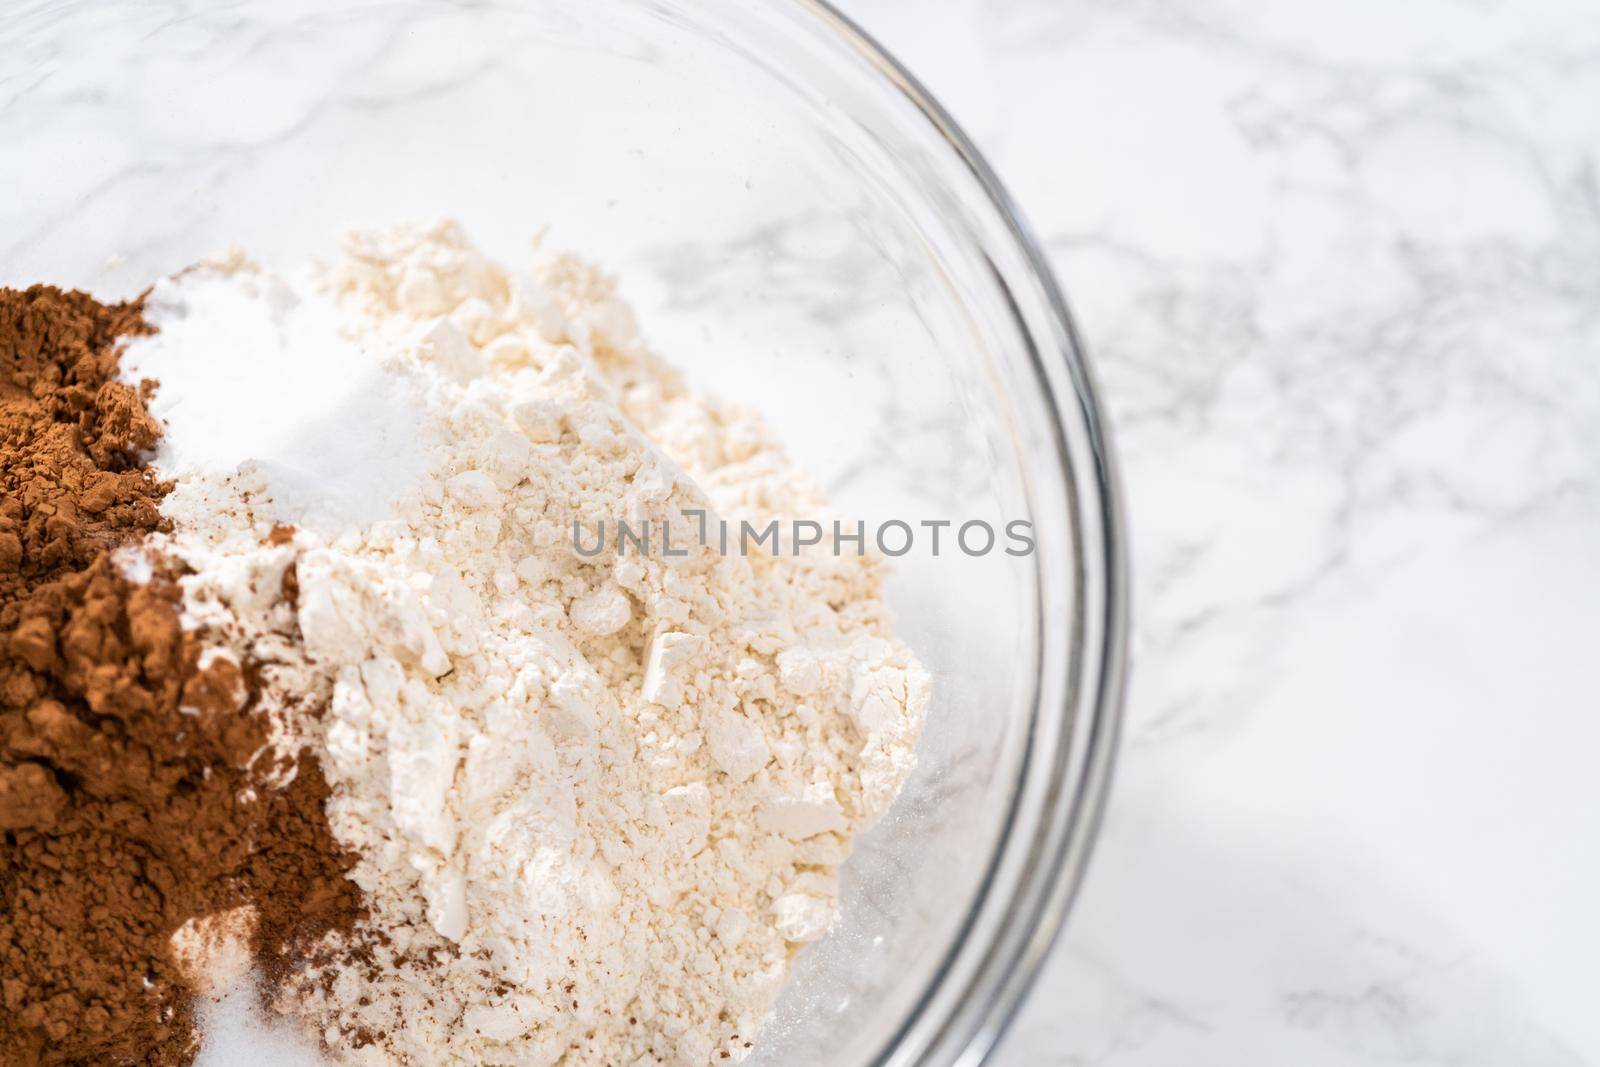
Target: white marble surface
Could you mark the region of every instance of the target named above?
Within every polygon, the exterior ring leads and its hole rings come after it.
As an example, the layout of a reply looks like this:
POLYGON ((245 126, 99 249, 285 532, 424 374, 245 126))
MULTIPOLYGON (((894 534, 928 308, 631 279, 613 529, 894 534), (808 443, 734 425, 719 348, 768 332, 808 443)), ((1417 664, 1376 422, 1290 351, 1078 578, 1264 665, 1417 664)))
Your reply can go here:
POLYGON ((1096 362, 1124 461, 1134 548, 1135 662, 1123 759, 1100 849, 1070 926, 996 1060, 1003 1067, 1452 1064, 1545 1067, 1600 1062, 1593 954, 1600 946, 1600 700, 1592 675, 1600 614, 1600 7, 1546 2, 1280 3, 1269 0, 964 0, 940 5, 852 0, 846 9, 914 69, 988 153, 1046 243, 1096 362))
MULTIPOLYGON (((1600 894, 1600 698, 1588 674, 1600 620, 1600 6, 1542 0, 1285 3, 1268 0, 847 0, 845 7, 921 75, 989 154, 1049 249, 1097 365, 1123 458, 1134 547, 1135 661, 1124 752, 1102 843, 1065 936, 995 1061, 1003 1067, 1207 1067, 1420 1064, 1551 1067, 1600 1062, 1600 1016, 1591 1005, 1600 894)), ((187 235, 236 236, 227 205, 271 198, 282 170, 258 170, 261 146, 296 145, 302 161, 330 157, 360 121, 402 99, 424 111, 467 70, 495 68, 441 34, 396 36, 376 58, 341 52, 345 23, 327 23, 328 50, 301 57, 299 36, 231 34, 228 8, 199 23, 180 4, 123 8, 210 64, 207 94, 153 61, 126 87, 111 62, 120 30, 86 15, 63 93, 70 118, 131 94, 146 124, 115 138, 89 123, 9 128, 62 165, 37 200, 0 202, 2 269, 131 291, 176 255, 162 213, 138 210, 180 170, 195 191, 187 235), (131 254, 98 275, 48 254, 68 225, 90 244, 131 254), (316 94, 344 76, 341 55, 364 79, 331 106, 316 94), (239 113, 230 98, 269 83, 274 107, 239 113), (162 167, 128 161, 155 142, 162 167)), ((326 209, 397 216, 427 189, 399 144, 392 184, 329 192, 326 209)), ((40 84, 0 72, 0 100, 25 101, 40 84)), ((283 4, 285 24, 316 4, 283 4)))

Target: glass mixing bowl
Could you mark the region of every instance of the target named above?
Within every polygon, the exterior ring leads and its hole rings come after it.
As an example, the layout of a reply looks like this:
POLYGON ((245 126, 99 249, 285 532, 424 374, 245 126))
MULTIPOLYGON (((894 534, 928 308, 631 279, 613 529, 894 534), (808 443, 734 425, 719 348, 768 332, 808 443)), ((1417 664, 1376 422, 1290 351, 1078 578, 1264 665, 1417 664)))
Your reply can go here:
POLYGON ((977 1064, 992 1046, 1049 946, 1082 876, 1105 793, 1119 713, 1126 617, 1123 543, 1105 427, 1084 357, 1046 263, 993 174, 958 128, 908 73, 835 11, 810 0, 479 0, 249 0, 221 5, 74 1, 13 4, 0 25, 0 152, 7 195, 0 199, 0 282, 50 281, 119 297, 234 241, 262 260, 291 262, 331 249, 339 230, 452 214, 489 253, 521 260, 531 233, 548 223, 546 244, 579 250, 619 274, 650 341, 702 388, 762 409, 841 511, 874 520, 1032 521, 1037 550, 1024 556, 919 547, 898 561, 890 592, 904 636, 934 673, 936 690, 916 772, 890 816, 863 839, 843 875, 843 914, 829 937, 805 952, 752 1062, 765 1065, 977 1064))

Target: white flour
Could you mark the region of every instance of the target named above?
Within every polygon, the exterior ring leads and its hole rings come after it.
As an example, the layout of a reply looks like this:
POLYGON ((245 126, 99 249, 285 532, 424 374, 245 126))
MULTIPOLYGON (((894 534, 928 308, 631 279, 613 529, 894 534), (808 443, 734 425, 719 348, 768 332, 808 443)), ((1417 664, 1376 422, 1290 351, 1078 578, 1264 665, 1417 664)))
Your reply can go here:
MULTIPOLYGON (((701 1065, 744 1058, 780 988, 794 949, 825 934, 835 911, 835 872, 856 833, 884 813, 910 768, 928 697, 928 676, 891 633, 876 561, 815 549, 802 556, 723 557, 696 544, 686 507, 729 518, 818 517, 824 503, 752 414, 689 395, 676 373, 645 350, 609 281, 573 259, 550 262, 534 277, 515 277, 479 257, 451 224, 357 236, 327 278, 357 332, 343 353, 380 353, 394 412, 416 410, 417 470, 392 484, 383 522, 301 530, 288 545, 260 545, 271 521, 319 510, 278 484, 275 458, 247 451, 255 473, 226 487, 214 476, 169 496, 167 509, 188 531, 176 540, 202 575, 191 583, 191 614, 222 601, 254 632, 280 633, 287 607, 271 576, 293 559, 298 586, 299 691, 329 702, 325 717, 297 716, 323 758, 333 831, 362 858, 353 876, 370 897, 369 956, 359 963, 335 943, 279 1006, 312 1019, 336 1053, 352 1062, 701 1065), (686 558, 576 554, 571 526, 621 519, 671 521, 686 558), (385 1035, 359 1051, 352 1040, 360 1033, 385 1035)), ((213 294, 193 290, 189 318, 203 318, 213 294)))

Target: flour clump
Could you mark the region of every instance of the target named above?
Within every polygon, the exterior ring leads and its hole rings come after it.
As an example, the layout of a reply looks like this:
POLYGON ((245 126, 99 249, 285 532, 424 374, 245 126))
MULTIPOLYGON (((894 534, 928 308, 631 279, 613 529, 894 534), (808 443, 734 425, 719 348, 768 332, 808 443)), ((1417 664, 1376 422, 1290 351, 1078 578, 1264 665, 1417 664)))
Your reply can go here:
MULTIPOLYGON (((737 523, 827 516, 826 503, 753 412, 701 397, 647 347, 611 279, 574 257, 544 256, 519 273, 484 258, 451 222, 354 234, 335 263, 293 284, 300 316, 313 307, 326 341, 381 382, 381 411, 362 409, 385 433, 407 427, 402 473, 353 513, 314 499, 293 464, 219 461, 180 482, 163 509, 176 520, 166 550, 189 562, 187 620, 229 640, 258 636, 274 643, 263 693, 280 693, 283 747, 313 747, 331 791, 325 807, 332 834, 352 854, 368 917, 332 934, 274 992, 277 1009, 309 1021, 334 1056, 351 1063, 704 1064, 745 1059, 800 947, 825 935, 837 911, 837 871, 857 834, 884 814, 909 772, 929 698, 930 676, 892 632, 881 561, 849 551, 727 553, 697 534, 705 517, 737 523), (574 533, 625 524, 657 530, 656 551, 579 552, 574 533)), ((205 282, 220 286, 267 283, 238 267, 205 282)))

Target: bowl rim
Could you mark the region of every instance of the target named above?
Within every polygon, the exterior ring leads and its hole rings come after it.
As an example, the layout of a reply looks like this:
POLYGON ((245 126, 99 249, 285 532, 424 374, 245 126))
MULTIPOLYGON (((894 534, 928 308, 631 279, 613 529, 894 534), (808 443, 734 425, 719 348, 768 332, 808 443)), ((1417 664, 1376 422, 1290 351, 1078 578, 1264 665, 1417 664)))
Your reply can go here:
POLYGON ((1126 530, 1118 465, 1095 377, 1066 301, 1040 245, 1009 192, 974 143, 927 87, 881 44, 829 0, 767 0, 810 23, 864 63, 889 88, 910 104, 976 183, 1017 256, 1047 320, 1045 332, 1029 324, 1014 310, 1019 331, 1029 338, 1032 365, 1054 424, 1054 443, 1063 469, 1086 478, 1089 506, 1080 512, 1078 491, 1067 485, 1074 526, 1092 525, 1093 536, 1073 547, 1076 553, 1091 552, 1101 587, 1083 649, 1071 649, 1065 698, 1060 707, 1044 707, 1036 681, 1031 720, 1080 717, 1057 752, 1038 752, 1035 739, 1028 742, 1029 759, 1043 758, 1047 780, 1036 826, 1018 827, 1013 806, 997 856, 1027 829, 1028 869, 999 901, 987 879, 943 960, 885 1046, 873 1058, 874 1067, 976 1067, 988 1059, 1023 1004, 1081 888, 1104 815, 1122 721, 1128 656, 1129 594, 1126 530), (971 949, 979 958, 970 972, 961 974, 956 1010, 939 1011, 934 996, 948 996, 955 961, 971 949), (1086 455, 1069 455, 1063 431, 1063 411, 1070 411, 1088 446, 1086 455), (981 946, 973 940, 974 917, 982 910, 1001 914, 981 946), (1070 387, 1056 386, 1063 370, 1070 387))
MULTIPOLYGON (((961 1011, 936 1022, 916 1060, 903 1060, 905 1038, 921 1024, 970 933, 972 916, 895 1036, 873 1061, 877 1067, 895 1063, 976 1067, 986 1061, 1023 1005, 1079 891, 1104 817, 1123 715, 1128 664, 1129 570, 1121 480, 1104 408, 1078 329, 1042 248, 1009 192, 971 139, 938 100, 886 47, 828 0, 782 0, 816 22, 867 63, 920 113, 981 187, 1039 289, 1057 339, 1052 352, 1033 345, 1032 358, 1056 426, 1055 443, 1064 469, 1073 469, 1061 428, 1061 407, 1075 406, 1089 445, 1087 470, 1099 508, 1080 516, 1069 485, 1076 523, 1094 522, 1104 593, 1095 625, 1085 627, 1090 646, 1075 670, 1090 687, 1083 755, 1075 772, 1070 759, 1058 758, 1047 795, 1067 809, 1047 841, 1034 841, 1035 858, 1043 851, 1049 866, 1033 878, 1021 878, 1003 908, 986 953, 960 994, 961 1011), (1044 360, 1060 359, 1073 388, 1070 397, 1051 387, 1044 360)), ((984 907, 988 884, 973 905, 974 913, 984 907)), ((1049 710, 1070 718, 1072 706, 1049 710)), ((1024 335, 1037 334, 1019 320, 1024 335)))

